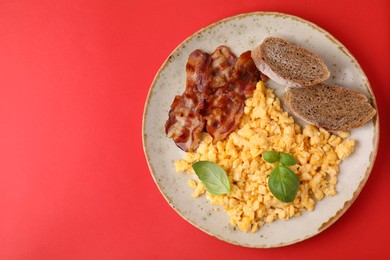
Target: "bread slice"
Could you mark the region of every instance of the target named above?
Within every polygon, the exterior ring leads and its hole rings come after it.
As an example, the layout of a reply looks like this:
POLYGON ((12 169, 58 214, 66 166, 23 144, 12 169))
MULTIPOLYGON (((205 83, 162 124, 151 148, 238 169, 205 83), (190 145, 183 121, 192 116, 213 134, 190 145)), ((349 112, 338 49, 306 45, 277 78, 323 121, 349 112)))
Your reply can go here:
POLYGON ((323 60, 315 54, 297 45, 288 42, 282 39, 275 37, 268 37, 258 46, 252 51, 252 58, 260 71, 271 79, 279 83, 288 87, 307 87, 315 85, 329 78, 330 72, 323 60))
POLYGON ((376 110, 370 105, 366 96, 362 93, 334 85, 319 84, 309 88, 303 88, 299 89, 295 88, 288 89, 283 98, 288 109, 298 117, 312 124, 330 131, 347 130, 359 127, 367 123, 376 114, 376 110))

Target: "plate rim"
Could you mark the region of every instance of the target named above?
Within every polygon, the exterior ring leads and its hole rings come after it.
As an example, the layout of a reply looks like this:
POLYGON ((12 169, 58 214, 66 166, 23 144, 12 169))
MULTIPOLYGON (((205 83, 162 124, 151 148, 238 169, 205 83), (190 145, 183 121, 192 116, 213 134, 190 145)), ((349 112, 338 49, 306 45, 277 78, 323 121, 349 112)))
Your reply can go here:
POLYGON ((179 44, 174 49, 168 56, 159 68, 153 79, 148 91, 144 106, 142 121, 142 138, 143 150, 151 176, 157 187, 164 198, 175 212, 187 222, 203 232, 209 235, 231 244, 243 247, 252 248, 276 248, 290 245, 304 241, 321 233, 335 223, 351 206, 355 201, 365 185, 372 171, 377 155, 379 147, 380 131, 378 107, 374 93, 370 83, 364 71, 358 61, 346 47, 330 33, 321 27, 314 23, 297 16, 280 12, 257 11, 242 13, 224 18, 214 22, 196 31, 186 38, 179 44), (351 59, 353 63, 364 78, 366 88, 370 96, 370 102, 376 110, 376 114, 370 123, 372 123, 374 128, 373 147, 369 157, 370 165, 368 166, 363 178, 354 192, 352 198, 344 203, 344 206, 333 216, 329 218, 327 222, 322 223, 317 233, 315 233, 298 240, 271 246, 258 245, 255 246, 242 244, 222 237, 212 233, 206 229, 198 225, 191 220, 186 218, 179 209, 171 205, 171 200, 168 195, 164 193, 159 184, 153 168, 150 162, 150 158, 146 148, 146 141, 147 137, 145 131, 145 127, 146 115, 148 111, 151 98, 157 80, 165 67, 169 64, 171 56, 179 49, 195 36, 205 31, 228 21, 242 18, 248 16, 269 16, 289 18, 305 24, 320 32, 331 41, 337 45, 341 51, 345 53, 351 59))

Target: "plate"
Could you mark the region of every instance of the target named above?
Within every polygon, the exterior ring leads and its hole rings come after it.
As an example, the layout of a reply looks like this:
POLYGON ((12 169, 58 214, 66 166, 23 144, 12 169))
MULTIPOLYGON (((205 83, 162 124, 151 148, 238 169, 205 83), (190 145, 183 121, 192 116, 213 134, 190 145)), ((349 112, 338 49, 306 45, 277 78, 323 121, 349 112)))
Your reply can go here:
MULTIPOLYGON (((377 109, 375 97, 368 80, 361 67, 346 47, 330 34, 316 25, 301 18, 281 13, 256 12, 239 15, 222 20, 200 30, 181 43, 166 60, 158 72, 152 84, 146 101, 143 120, 143 142, 145 155, 153 178, 162 194, 172 208, 186 220, 201 230, 226 242, 247 247, 265 248, 289 245, 309 238, 325 230, 344 214, 359 194, 368 178, 374 163, 378 147, 379 135, 379 124, 378 115, 364 126, 351 131, 351 137, 357 141, 354 153, 341 163, 338 181, 336 187, 337 195, 318 201, 313 212, 305 212, 299 217, 295 217, 287 221, 278 220, 264 226, 255 233, 246 233, 232 228, 229 223, 229 217, 222 209, 216 211, 214 206, 210 205, 205 196, 193 200, 191 195, 193 191, 187 184, 188 175, 175 172, 174 161, 182 159, 184 154, 172 141, 166 137, 164 127, 170 107, 175 95, 181 95, 185 88, 185 67, 189 54, 197 48, 210 53, 220 45, 227 45, 237 57, 244 51, 252 49, 266 37, 271 35, 280 37, 309 49, 323 58, 332 73, 326 83, 335 83, 364 93, 370 100, 375 109, 377 109)), ((268 86, 274 88, 278 97, 284 91, 284 87, 270 81, 268 86)))

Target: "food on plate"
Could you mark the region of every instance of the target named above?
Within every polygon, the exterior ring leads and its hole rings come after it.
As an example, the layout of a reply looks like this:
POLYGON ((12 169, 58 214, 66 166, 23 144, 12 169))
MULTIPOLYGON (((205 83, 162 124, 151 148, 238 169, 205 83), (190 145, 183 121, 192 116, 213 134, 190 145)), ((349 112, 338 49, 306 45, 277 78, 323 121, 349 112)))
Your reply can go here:
POLYGON ((206 101, 206 110, 204 118, 206 121, 206 130, 213 138, 213 142, 216 142, 225 139, 235 128, 238 124, 241 117, 244 111, 244 102, 246 98, 252 96, 253 92, 260 77, 260 73, 254 64, 249 51, 242 53, 234 65, 234 71, 229 81, 228 80, 224 86, 218 88, 206 101))
POLYGON ((186 67, 187 78, 185 92, 180 96, 176 96, 171 106, 165 128, 167 136, 173 139, 177 146, 186 152, 184 158, 175 162, 176 172, 196 173, 195 177, 188 180, 188 185, 194 189, 192 196, 196 198, 206 193, 210 203, 221 206, 230 217, 231 224, 246 232, 250 231, 255 232, 266 223, 270 223, 277 219, 285 220, 299 215, 304 211, 314 211, 315 204, 326 196, 336 195, 335 187, 340 163, 354 151, 355 142, 346 131, 363 125, 373 118, 376 112, 364 94, 341 87, 321 83, 330 77, 330 73, 324 61, 315 54, 299 46, 276 37, 268 37, 252 51, 243 52, 237 59, 226 46, 219 46, 211 55, 200 50, 196 50, 190 54, 186 67), (275 81, 288 87, 283 100, 287 108, 293 113, 310 123, 302 128, 283 110, 280 101, 271 89, 264 86, 264 75, 275 81))
POLYGON ((326 196, 336 195, 336 186, 340 163, 354 151, 355 141, 348 138, 350 133, 344 132, 334 134, 313 125, 307 125, 302 129, 281 107, 280 101, 274 94, 272 89, 264 87, 263 81, 259 81, 252 96, 245 100, 244 112, 237 127, 223 140, 214 143, 212 138, 208 133, 204 134, 196 151, 186 153, 183 159, 175 162, 176 172, 182 172, 193 173, 192 164, 201 161, 211 161, 223 168, 227 175, 230 183, 230 194, 214 195, 207 193, 203 183, 195 176, 188 181, 188 185, 194 189, 192 197, 198 197, 205 193, 210 203, 221 206, 230 217, 231 224, 246 232, 250 231, 255 232, 266 223, 270 223, 277 219, 285 220, 295 216, 299 216, 303 211, 312 211, 317 201, 321 200, 326 196), (268 179, 275 164, 265 162, 261 155, 269 151, 274 151, 280 153, 289 153, 297 159, 298 164, 289 167, 298 177, 300 182, 298 191, 294 200, 290 203, 284 203, 271 194, 268 185, 268 179))
POLYGON ((211 73, 211 59, 210 55, 199 50, 195 50, 189 56, 186 68, 187 77, 186 82, 186 88, 184 92, 181 96, 177 95, 171 105, 171 108, 169 112, 169 117, 165 125, 165 131, 168 137, 173 139, 178 147, 185 151, 193 151, 198 147, 203 129, 205 125, 201 112, 204 108, 204 96, 208 95, 205 91, 209 76, 211 73))
POLYGON ((315 54, 297 45, 288 42, 283 39, 275 37, 268 37, 258 46, 252 52, 252 57, 256 65, 260 71, 271 79, 290 88, 284 96, 284 101, 288 109, 294 114, 312 124, 330 131, 341 130, 349 130, 363 125, 373 118, 376 112, 374 108, 369 104, 368 100, 364 94, 344 88, 340 86, 323 84, 323 81, 329 78, 330 73, 326 65, 322 59, 315 54))
POLYGON ((257 69, 251 57, 250 51, 245 52, 237 59, 226 46, 219 46, 211 55, 200 50, 195 50, 190 55, 186 67, 186 88, 184 92, 181 96, 176 96, 171 106, 169 113, 169 117, 165 125, 165 131, 168 137, 173 139, 176 145, 184 151, 194 151, 198 147, 202 134, 205 130, 214 138, 214 142, 225 139, 236 127, 243 113, 245 99, 251 96, 260 77, 260 73, 257 69))
POLYGON ((367 123, 376 114, 376 110, 369 103, 367 98, 364 94, 342 87, 334 85, 329 85, 321 83, 313 87, 301 89, 290 88, 285 94, 283 100, 289 110, 297 116, 310 123, 323 128, 329 131, 346 130, 359 127, 367 123))
POLYGON ((276 161, 276 166, 271 170, 270 175, 268 179, 268 186, 271 193, 280 201, 288 203, 293 202, 298 192, 300 183, 299 178, 288 166, 292 166, 298 163, 297 159, 292 155, 288 153, 281 153, 280 155, 274 151, 269 151, 262 154, 264 160, 269 163, 275 163, 276 161))
POLYGON ((260 45, 255 48, 252 52, 252 57, 258 69, 264 74, 276 82, 289 87, 309 87, 317 84, 329 78, 330 72, 323 60, 315 54, 297 45, 288 42, 283 39, 275 37, 268 37, 262 41, 260 45))
POLYGON ((192 167, 195 172, 197 176, 202 182, 207 191, 211 194, 214 195, 230 194, 230 183, 225 171, 217 164, 213 162, 209 161, 199 161, 192 164, 192 167))

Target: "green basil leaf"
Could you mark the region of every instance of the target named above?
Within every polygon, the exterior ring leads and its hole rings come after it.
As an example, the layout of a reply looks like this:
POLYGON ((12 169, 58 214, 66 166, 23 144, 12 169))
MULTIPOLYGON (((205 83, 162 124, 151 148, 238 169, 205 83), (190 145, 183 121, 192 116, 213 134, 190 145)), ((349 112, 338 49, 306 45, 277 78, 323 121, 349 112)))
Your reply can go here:
POLYGON ((288 153, 282 153, 280 156, 280 163, 284 165, 285 166, 290 166, 294 165, 298 163, 297 159, 292 155, 288 153))
POLYGON ((265 161, 269 163, 273 163, 279 160, 279 154, 277 152, 273 151, 269 151, 262 153, 262 156, 265 161))
POLYGON ((268 181, 268 185, 271 192, 278 200, 288 203, 294 201, 299 189, 300 182, 298 176, 290 169, 283 166, 279 165, 272 170, 268 181))
POLYGON ((225 171, 217 164, 213 162, 209 161, 199 161, 192 164, 193 169, 198 177, 202 182, 208 192, 214 195, 230 194, 230 184, 227 176, 225 171))

